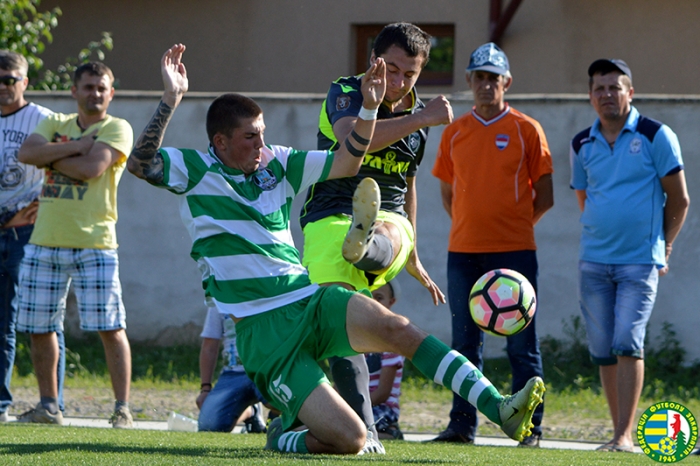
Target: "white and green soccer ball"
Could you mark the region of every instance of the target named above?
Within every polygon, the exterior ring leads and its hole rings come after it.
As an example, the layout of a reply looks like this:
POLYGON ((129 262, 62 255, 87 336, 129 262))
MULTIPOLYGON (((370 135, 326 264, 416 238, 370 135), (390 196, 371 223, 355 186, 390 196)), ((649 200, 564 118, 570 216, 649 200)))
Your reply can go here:
POLYGON ((471 291, 469 303, 471 315, 477 326, 486 333, 498 336, 509 336, 514 335, 526 328, 534 316, 536 309, 536 299, 535 292, 531 284, 521 273, 508 269, 496 269, 486 273, 476 282, 471 291))

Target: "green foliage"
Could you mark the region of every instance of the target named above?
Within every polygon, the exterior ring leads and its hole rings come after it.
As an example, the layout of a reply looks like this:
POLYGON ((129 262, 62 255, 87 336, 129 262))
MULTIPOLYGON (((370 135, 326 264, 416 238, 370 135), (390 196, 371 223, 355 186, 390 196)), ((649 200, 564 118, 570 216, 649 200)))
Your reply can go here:
POLYGON ((62 13, 59 7, 43 13, 36 10, 41 0, 2 0, 0 4, 0 48, 14 51, 23 55, 29 63, 29 77, 34 78, 38 76, 38 72, 43 66, 43 61, 37 56, 44 52, 46 45, 54 40, 50 31, 58 25, 58 18, 62 13))
POLYGON ((93 59, 104 60, 104 50, 112 50, 113 44, 111 34, 107 32, 102 32, 102 38, 98 41, 91 41, 88 46, 80 51, 77 58, 69 57, 64 64, 58 66, 55 71, 44 69, 44 62, 39 56, 53 40, 52 30, 58 26, 58 18, 62 13, 58 6, 49 11, 41 12, 37 9, 41 0, 1 0, 0 5, 0 48, 14 51, 23 55, 27 60, 29 65, 28 74, 31 89, 54 90, 65 90, 70 89, 72 82, 72 74, 76 67, 93 59))
MULTIPOLYGON (((199 347, 195 345, 181 345, 169 347, 160 347, 138 342, 131 342, 132 356, 132 381, 145 380, 153 382, 171 382, 199 380, 199 347)), ((78 339, 66 334, 66 379, 77 377, 86 378, 93 376, 100 377, 108 376, 108 372, 102 344, 99 336, 95 333, 86 333, 84 338, 78 339)), ((15 371, 21 378, 33 373, 30 350, 30 343, 28 335, 22 333, 17 335, 17 352, 15 360, 15 371)))
POLYGON ((104 61, 104 53, 103 48, 109 51, 113 49, 113 41, 110 33, 106 32, 102 32, 102 38, 98 41, 93 41, 89 42, 88 46, 80 51, 77 58, 68 57, 65 63, 57 67, 56 71, 46 70, 40 80, 32 85, 32 88, 44 90, 66 90, 71 88, 73 74, 76 68, 82 64, 92 61, 104 61))

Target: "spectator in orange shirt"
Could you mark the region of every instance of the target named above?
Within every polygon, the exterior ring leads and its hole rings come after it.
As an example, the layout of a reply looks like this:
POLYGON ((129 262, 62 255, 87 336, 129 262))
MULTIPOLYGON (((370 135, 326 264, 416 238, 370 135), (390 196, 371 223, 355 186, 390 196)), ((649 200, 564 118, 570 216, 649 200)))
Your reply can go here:
MULTIPOLYGON (((452 220, 448 251, 448 298, 452 316, 452 347, 469 358, 480 369, 483 365, 483 333, 472 320, 469 309, 469 294, 473 285, 483 273, 499 268, 513 269, 524 275, 537 291, 537 264, 534 226, 544 213, 553 206, 552 169, 551 156, 543 130, 537 121, 510 107, 503 97, 512 83, 508 60, 504 52, 492 42, 481 46, 472 53, 466 76, 475 104, 473 110, 457 119, 444 130, 433 172, 440 180, 443 205, 452 220)), ((512 370, 514 392, 522 388, 531 376, 544 376, 534 320, 525 330, 507 339, 507 350, 512 370)), ((463 398, 455 395, 448 426, 434 441, 473 443, 477 425, 476 410, 463 398)), ((532 435, 521 441, 520 446, 539 446, 543 409, 541 405, 534 413, 532 435)))

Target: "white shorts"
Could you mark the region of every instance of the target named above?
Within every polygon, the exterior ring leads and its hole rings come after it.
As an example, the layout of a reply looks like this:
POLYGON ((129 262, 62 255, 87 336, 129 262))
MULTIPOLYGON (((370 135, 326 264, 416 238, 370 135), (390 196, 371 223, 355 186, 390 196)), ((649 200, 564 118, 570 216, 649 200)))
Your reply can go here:
POLYGON ((28 244, 25 248, 25 254, 20 265, 17 299, 18 306, 17 331, 37 334, 62 331, 69 285, 73 281, 78 304, 81 329, 88 331, 107 331, 126 328, 124 307, 118 272, 118 255, 116 249, 82 249, 47 247, 28 244))

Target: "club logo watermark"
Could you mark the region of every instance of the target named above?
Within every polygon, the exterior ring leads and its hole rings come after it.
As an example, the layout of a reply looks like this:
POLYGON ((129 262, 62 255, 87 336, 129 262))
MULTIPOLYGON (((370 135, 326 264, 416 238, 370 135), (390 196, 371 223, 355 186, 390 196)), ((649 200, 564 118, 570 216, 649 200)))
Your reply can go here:
POLYGON ((681 460, 693 452, 698 439, 698 426, 696 417, 684 406, 679 403, 670 401, 664 401, 653 404, 645 411, 640 418, 637 429, 637 435, 640 447, 645 454, 655 461, 663 463, 673 463, 681 460))

